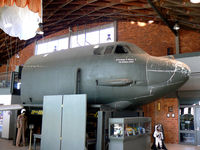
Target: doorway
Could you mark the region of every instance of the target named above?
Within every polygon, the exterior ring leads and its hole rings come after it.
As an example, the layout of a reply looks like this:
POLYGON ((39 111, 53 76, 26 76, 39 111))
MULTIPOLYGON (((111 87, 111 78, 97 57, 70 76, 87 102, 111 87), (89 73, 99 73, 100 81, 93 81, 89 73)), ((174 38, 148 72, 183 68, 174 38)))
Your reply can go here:
POLYGON ((200 106, 192 105, 188 105, 190 106, 184 105, 186 106, 180 106, 179 111, 179 139, 180 143, 184 144, 199 145, 200 145, 200 106))

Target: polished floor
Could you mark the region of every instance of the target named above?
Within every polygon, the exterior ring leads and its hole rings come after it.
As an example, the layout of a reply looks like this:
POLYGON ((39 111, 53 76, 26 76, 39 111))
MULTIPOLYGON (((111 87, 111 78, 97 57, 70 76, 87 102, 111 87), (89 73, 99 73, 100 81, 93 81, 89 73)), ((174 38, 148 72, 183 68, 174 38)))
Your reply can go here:
MULTIPOLYGON (((28 150, 28 146, 24 147, 19 147, 13 146, 12 142, 13 141, 9 140, 0 139, 0 150, 28 150)), ((200 150, 200 146, 192 146, 188 145, 172 144, 166 144, 167 149, 170 150, 200 150)), ((39 150, 39 147, 37 147, 37 150, 39 150)))

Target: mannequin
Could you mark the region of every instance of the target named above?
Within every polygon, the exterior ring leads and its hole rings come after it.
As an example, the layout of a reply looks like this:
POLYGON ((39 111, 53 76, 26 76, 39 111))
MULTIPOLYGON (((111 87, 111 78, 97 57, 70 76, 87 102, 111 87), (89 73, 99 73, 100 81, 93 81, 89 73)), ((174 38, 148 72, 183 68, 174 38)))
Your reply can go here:
POLYGON ((26 110, 24 108, 23 110, 22 108, 21 113, 17 118, 17 127, 18 129, 16 141, 16 146, 19 147, 20 145, 20 141, 22 136, 23 146, 25 146, 25 132, 27 128, 27 117, 25 115, 26 110))
POLYGON ((153 135, 154 139, 155 139, 153 144, 151 148, 151 149, 155 150, 160 149, 167 150, 166 146, 165 148, 164 140, 163 129, 161 124, 157 124, 156 126, 155 124, 155 130, 153 135))

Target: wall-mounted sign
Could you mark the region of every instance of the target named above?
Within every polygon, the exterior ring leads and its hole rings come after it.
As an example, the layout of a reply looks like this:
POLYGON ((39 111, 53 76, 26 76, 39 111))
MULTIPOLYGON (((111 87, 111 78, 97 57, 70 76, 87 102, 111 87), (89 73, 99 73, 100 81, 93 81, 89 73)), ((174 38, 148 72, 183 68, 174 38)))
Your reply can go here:
POLYGON ((159 111, 161 110, 161 106, 160 101, 157 105, 158 112, 159 111))
POLYGON ((32 110, 31 113, 31 115, 43 115, 43 110, 32 110))

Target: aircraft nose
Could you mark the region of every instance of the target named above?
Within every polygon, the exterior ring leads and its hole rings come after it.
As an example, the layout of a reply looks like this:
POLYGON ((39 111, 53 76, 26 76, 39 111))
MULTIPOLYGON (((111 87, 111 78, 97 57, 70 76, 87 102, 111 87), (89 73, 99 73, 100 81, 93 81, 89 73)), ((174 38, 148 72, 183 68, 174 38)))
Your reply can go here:
POLYGON ((147 80, 150 86, 151 85, 158 84, 160 83, 164 85, 181 84, 187 81, 191 72, 189 67, 185 64, 179 61, 171 59, 165 58, 155 58, 150 60, 149 60, 147 64, 147 80))
POLYGON ((174 69, 174 75, 172 76, 170 81, 168 82, 179 82, 183 81, 181 82, 186 82, 188 80, 191 73, 191 71, 189 67, 190 66, 188 66, 185 64, 179 61, 175 60, 171 61, 172 64, 174 69))

